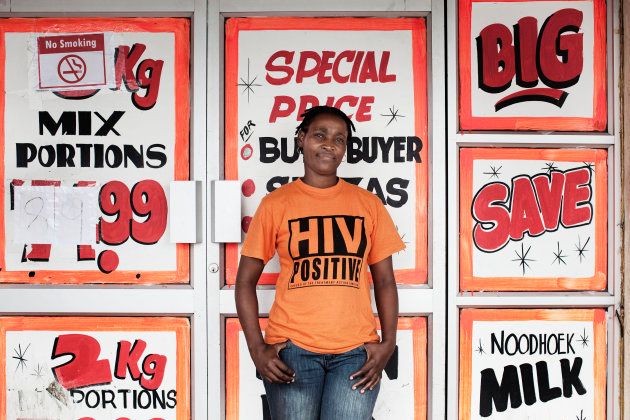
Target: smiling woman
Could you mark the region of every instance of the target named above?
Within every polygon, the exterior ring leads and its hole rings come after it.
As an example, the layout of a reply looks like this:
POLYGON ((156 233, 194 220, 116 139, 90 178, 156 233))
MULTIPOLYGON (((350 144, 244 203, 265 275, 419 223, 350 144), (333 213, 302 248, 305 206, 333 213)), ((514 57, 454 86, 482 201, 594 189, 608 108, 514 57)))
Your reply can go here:
POLYGON ((304 176, 275 190, 264 198, 251 222, 243 248, 236 281, 236 306, 251 356, 264 381, 272 419, 370 419, 378 394, 382 372, 395 347, 398 304, 391 255, 405 248, 390 217, 378 196, 338 178, 337 169, 342 161, 354 126, 346 114, 335 107, 319 106, 308 110, 296 130, 298 148, 303 156, 304 176), (282 269, 277 281, 275 298, 263 340, 259 324, 256 286, 265 265, 277 251, 282 269), (368 264, 371 271, 382 334, 380 341, 371 308, 370 285, 367 273, 368 264))

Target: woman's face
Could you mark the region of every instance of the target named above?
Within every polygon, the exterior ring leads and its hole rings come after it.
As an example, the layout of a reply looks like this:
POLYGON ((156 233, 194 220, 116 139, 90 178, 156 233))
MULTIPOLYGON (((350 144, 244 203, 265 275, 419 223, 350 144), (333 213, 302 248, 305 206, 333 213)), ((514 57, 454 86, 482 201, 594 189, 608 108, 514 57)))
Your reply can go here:
POLYGON ((342 160, 346 150, 347 139, 349 134, 346 123, 342 119, 337 116, 329 114, 320 114, 313 119, 306 132, 302 131, 298 134, 298 146, 303 148, 305 171, 312 171, 316 174, 321 175, 336 175, 336 171, 342 160))

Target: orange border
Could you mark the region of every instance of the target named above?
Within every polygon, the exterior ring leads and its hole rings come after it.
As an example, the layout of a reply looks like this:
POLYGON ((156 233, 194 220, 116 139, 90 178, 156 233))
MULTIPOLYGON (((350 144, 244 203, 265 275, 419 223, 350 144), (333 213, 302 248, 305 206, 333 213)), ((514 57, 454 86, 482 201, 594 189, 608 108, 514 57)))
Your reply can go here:
POLYGON ((6 420, 6 358, 6 331, 92 331, 96 332, 119 331, 123 332, 138 331, 144 332, 165 331, 172 331, 176 333, 176 355, 177 359, 176 388, 178 400, 176 415, 177 419, 190 419, 190 321, 185 318, 162 317, 34 317, 0 317, 0 391, 0 420, 6 420))
POLYGON ((607 360, 606 341, 606 313, 604 309, 486 309, 462 309, 460 315, 460 340, 459 393, 459 420, 469 420, 471 411, 472 383, 472 329, 474 321, 495 321, 499 324, 504 321, 592 321, 594 330, 593 344, 594 348, 594 406, 595 420, 606 420, 606 368, 607 360))
MULTIPOLYGON (((5 32, 30 32, 65 33, 113 31, 118 32, 172 32, 175 38, 175 121, 174 180, 189 180, 189 67, 190 23, 184 18, 12 18, 4 19, 0 27, 0 92, 4 92, 6 55, 5 50, 5 32)), ((28 275, 29 271, 0 271, 0 283, 40 283, 63 284, 108 283, 150 284, 163 283, 189 283, 189 244, 176 244, 177 269, 173 271, 144 271, 142 278, 137 279, 136 275, 140 271, 115 271, 107 275, 97 270, 36 270, 36 277, 30 279, 28 275), (20 281, 17 277, 24 277, 26 281, 20 281)), ((4 210, 0 212, 0 267, 5 268, 5 229, 4 210)), ((4 122, 0 128, 0 179, 4 179, 4 122)), ((5 98, 3 93, 0 97, 0 121, 4 121, 5 98)), ((0 206, 4 209, 4 183, 0 183, 0 206)))
POLYGON ((608 213, 607 202, 608 198, 607 173, 607 151, 603 149, 532 149, 509 148, 501 149, 461 148, 460 154, 460 291, 543 291, 566 290, 605 290, 607 286, 607 225, 608 213), (479 277, 473 275, 473 266, 472 219, 470 215, 473 193, 473 161, 478 159, 517 160, 543 160, 563 162, 595 162, 595 213, 594 218, 595 242, 595 274, 588 278, 569 278, 559 277, 555 278, 509 277, 479 277))
MULTIPOLYGON (((427 323, 426 317, 398 317, 397 330, 412 330, 414 382, 414 420, 426 420, 427 416, 427 323)), ((226 389, 225 393, 226 403, 226 420, 239 420, 239 382, 241 377, 239 367, 239 340, 238 333, 242 330, 238 318, 230 318, 226 320, 225 333, 225 355, 226 389), (236 371, 236 374, 229 374, 236 371)), ((259 321, 263 332, 267 324, 267 319, 262 317, 259 321)), ((377 328, 380 328, 379 323, 377 317, 377 328)))
MULTIPOLYGON (((428 151, 431 143, 428 139, 426 45, 426 26, 424 18, 232 18, 227 21, 225 31, 225 164, 225 179, 238 180, 238 93, 237 89, 238 77, 238 35, 241 30, 335 30, 354 31, 377 30, 382 31, 411 30, 412 38, 413 71, 415 118, 415 133, 426 143, 421 152, 422 163, 416 165, 416 249, 415 262, 416 268, 395 270, 397 284, 424 284, 428 283, 427 272, 428 225, 427 216, 428 188, 428 151)), ((238 262, 238 244, 226 244, 226 284, 231 285, 235 284, 238 262)), ((279 273, 262 273, 258 284, 275 284, 279 273)))
MULTIPOLYGON (((593 118, 574 117, 472 117, 471 86, 471 19, 473 2, 488 2, 492 1, 507 2, 520 2, 520 0, 459 0, 459 39, 458 43, 459 55, 459 131, 476 130, 541 130, 564 131, 605 131, 607 126, 606 79, 606 44, 607 40, 606 23, 606 0, 591 0, 594 8, 594 52, 593 73, 594 77, 593 108, 593 118)), ((547 0, 528 0, 521 2, 524 4, 547 0)), ((559 0, 569 2, 572 0, 559 0)))

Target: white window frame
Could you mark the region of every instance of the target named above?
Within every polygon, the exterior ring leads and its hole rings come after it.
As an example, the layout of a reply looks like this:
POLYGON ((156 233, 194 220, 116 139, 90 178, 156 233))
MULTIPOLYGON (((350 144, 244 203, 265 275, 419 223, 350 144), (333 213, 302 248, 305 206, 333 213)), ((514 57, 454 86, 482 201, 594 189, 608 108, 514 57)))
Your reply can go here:
MULTIPOLYGON (((69 285, 0 285, 0 315, 93 316, 175 316, 188 318, 191 323, 191 418, 201 419, 208 418, 208 372, 217 372, 217 366, 208 366, 207 328, 206 259, 206 222, 204 218, 200 243, 191 245, 190 284, 174 286, 69 285)), ((190 179, 206 182, 206 48, 207 27, 206 20, 207 4, 205 0, 118 0, 96 1, 68 0, 0 0, 0 18, 11 17, 70 17, 93 16, 122 17, 186 17, 191 19, 191 68, 190 179)), ((202 214, 206 213, 206 200, 204 191, 203 196, 198 198, 202 214)))
POLYGON ((608 127, 606 132, 598 133, 515 132, 503 131, 460 133, 458 125, 458 41, 457 0, 447 0, 447 48, 448 112, 447 153, 449 177, 448 188, 448 276, 449 280, 448 301, 448 323, 449 339, 447 366, 448 399, 447 418, 456 419, 459 413, 458 388, 459 380, 459 311, 463 308, 565 308, 569 307, 602 308, 607 309, 607 419, 620 419, 620 386, 621 374, 620 359, 622 330, 616 315, 621 303, 621 262, 623 258, 622 239, 621 189, 620 130, 621 125, 619 77, 620 73, 619 0, 607 0, 607 82, 608 127), (608 287, 604 292, 515 292, 493 293, 487 292, 459 293, 459 151, 461 147, 499 147, 592 147, 608 149, 608 287))
MULTIPOLYGON (((351 1, 325 0, 294 0, 290 2, 279 0, 220 0, 218 4, 209 2, 208 63, 219 63, 208 67, 209 92, 208 97, 208 173, 209 179, 221 179, 223 172, 223 76, 224 20, 231 17, 266 16, 309 16, 325 17, 342 16, 405 17, 427 17, 428 112, 430 148, 429 229, 429 262, 428 285, 417 286, 399 285, 400 316, 424 316, 428 317, 427 330, 427 368, 428 372, 427 401, 427 418, 445 418, 446 362, 445 310, 446 284, 446 194, 444 181, 446 156, 444 137, 446 130, 445 105, 444 2, 440 0, 396 0, 389 2, 374 0, 351 1), (221 90, 215 91, 211 86, 219 86, 221 90), (217 127, 217 131, 210 131, 210 127, 217 127)), ((219 344, 224 349, 224 318, 236 316, 233 286, 218 287, 224 283, 219 271, 216 275, 209 275, 208 305, 210 349, 219 344), (214 329, 216 325, 220 326, 219 330, 214 329)), ((220 361, 221 375, 210 375, 208 408, 209 418, 225 418, 225 360, 221 350, 220 361)), ((273 287, 258 287, 259 310, 262 316, 268 314, 274 297, 273 287)), ((214 244, 208 244, 208 262, 221 261, 219 247, 214 244)), ((210 360, 209 366, 217 366, 217 360, 210 360)), ((217 357, 216 352, 211 352, 210 359, 217 357)))

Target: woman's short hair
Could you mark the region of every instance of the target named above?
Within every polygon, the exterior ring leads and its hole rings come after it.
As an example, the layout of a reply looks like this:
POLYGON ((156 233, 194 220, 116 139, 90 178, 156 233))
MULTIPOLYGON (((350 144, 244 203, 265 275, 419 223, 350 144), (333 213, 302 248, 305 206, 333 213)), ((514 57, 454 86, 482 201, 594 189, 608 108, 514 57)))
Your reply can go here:
POLYGON ((329 106, 315 106, 305 111, 301 116, 303 120, 296 128, 295 134, 297 135, 301 131, 307 132, 312 121, 319 115, 326 114, 336 116, 343 120, 347 127, 348 135, 348 139, 351 137, 353 132, 356 131, 353 123, 350 119, 344 112, 337 108, 329 106))

